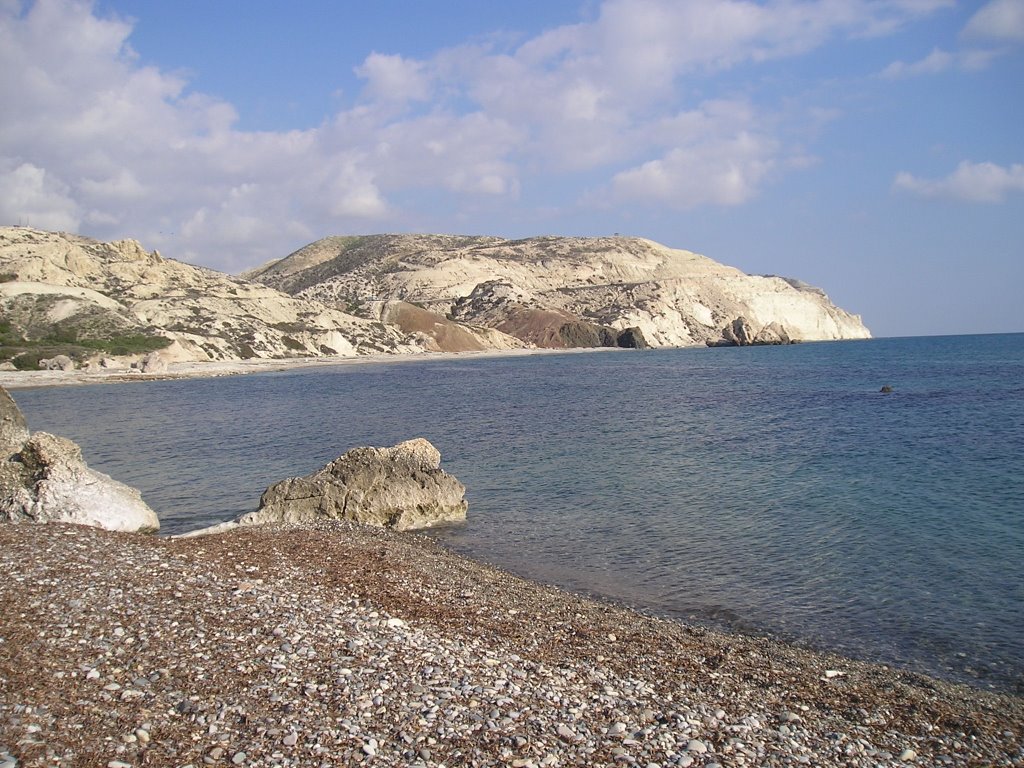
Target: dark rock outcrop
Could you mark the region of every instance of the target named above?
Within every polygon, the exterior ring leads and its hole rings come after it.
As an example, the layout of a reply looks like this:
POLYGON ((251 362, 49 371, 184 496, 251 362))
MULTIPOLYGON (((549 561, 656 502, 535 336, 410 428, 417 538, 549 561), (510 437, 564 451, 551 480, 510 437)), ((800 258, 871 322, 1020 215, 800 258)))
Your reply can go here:
POLYGON ((649 346, 640 327, 629 327, 619 332, 616 341, 616 346, 621 348, 640 349, 647 349, 649 346))
POLYGON ((559 329, 559 336, 565 348, 587 348, 603 346, 602 342, 601 327, 582 321, 571 321, 562 325, 559 329))

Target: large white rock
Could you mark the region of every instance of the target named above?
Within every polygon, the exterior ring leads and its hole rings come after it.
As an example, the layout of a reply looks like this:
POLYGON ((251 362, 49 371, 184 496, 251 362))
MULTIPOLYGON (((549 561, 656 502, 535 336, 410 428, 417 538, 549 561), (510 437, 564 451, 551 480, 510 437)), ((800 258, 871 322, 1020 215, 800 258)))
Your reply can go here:
POLYGON ((37 432, 30 437, 20 452, 0 469, 0 519, 12 522, 65 522, 85 525, 117 531, 154 532, 160 528, 156 513, 142 500, 139 491, 88 467, 82 457, 80 447, 70 440, 43 432, 37 432))
POLYGON ((139 491, 88 467, 83 458, 80 447, 70 440, 43 432, 29 433, 24 417, 7 391, 0 387, 0 522, 68 522, 119 531, 154 532, 160 528, 157 515, 142 499, 139 491))

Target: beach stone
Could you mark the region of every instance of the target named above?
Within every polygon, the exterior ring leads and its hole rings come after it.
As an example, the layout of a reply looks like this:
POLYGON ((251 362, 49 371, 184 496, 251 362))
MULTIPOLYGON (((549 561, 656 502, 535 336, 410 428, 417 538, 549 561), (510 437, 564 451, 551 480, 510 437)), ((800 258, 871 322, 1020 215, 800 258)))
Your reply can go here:
POLYGON ((917 759, 917 755, 916 751, 910 748, 907 748, 900 754, 899 759, 902 762, 912 762, 917 759))
POLYGON ((707 746, 702 741, 695 739, 691 739, 686 746, 686 751, 698 754, 705 754, 708 750, 707 746))
POLYGON ((75 363, 71 358, 65 355, 58 355, 52 358, 39 361, 39 368, 43 370, 47 370, 70 371, 75 369, 75 363))
POLYGON ((465 486, 455 478, 440 469, 440 452, 427 440, 418 437, 389 448, 364 447, 351 450, 313 474, 303 477, 286 479, 267 488, 256 511, 242 516, 236 522, 242 526, 281 522, 302 523, 326 518, 347 520, 375 526, 404 530, 427 527, 437 523, 464 519, 466 515, 465 486))
POLYGON ((133 367, 137 367, 142 373, 149 374, 155 374, 166 373, 168 366, 167 362, 159 352, 154 351, 149 353, 142 358, 137 364, 133 364, 133 367))

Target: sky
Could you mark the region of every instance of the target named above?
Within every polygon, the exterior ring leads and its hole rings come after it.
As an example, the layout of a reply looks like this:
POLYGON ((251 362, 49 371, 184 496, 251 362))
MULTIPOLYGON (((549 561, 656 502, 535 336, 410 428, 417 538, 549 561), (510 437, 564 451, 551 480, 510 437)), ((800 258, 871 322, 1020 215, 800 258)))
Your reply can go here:
POLYGON ((557 0, 485 3, 474 0, 310 0, 288 3, 265 0, 0 0, 0 223, 74 232, 105 240, 132 237, 170 257, 234 273, 280 257, 326 235, 416 232, 509 236, 631 234, 697 252, 750 273, 793 276, 823 288, 838 305, 860 315, 876 337, 1024 331, 1024 0, 557 0))

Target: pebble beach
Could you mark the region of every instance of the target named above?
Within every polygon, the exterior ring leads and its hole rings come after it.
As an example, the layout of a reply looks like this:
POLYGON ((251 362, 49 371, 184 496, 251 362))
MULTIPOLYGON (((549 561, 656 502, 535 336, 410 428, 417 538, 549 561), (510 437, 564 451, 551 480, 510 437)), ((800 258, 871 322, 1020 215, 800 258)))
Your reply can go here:
POLYGON ((306 526, 245 528, 210 536, 172 539, 56 524, 0 527, 0 766, 442 766, 771 766, 1024 766, 1024 699, 946 683, 890 668, 796 648, 768 639, 718 633, 576 596, 458 556, 425 537, 334 522, 306 526))

